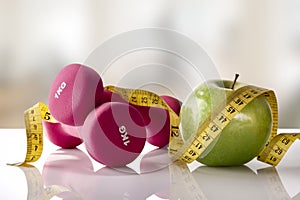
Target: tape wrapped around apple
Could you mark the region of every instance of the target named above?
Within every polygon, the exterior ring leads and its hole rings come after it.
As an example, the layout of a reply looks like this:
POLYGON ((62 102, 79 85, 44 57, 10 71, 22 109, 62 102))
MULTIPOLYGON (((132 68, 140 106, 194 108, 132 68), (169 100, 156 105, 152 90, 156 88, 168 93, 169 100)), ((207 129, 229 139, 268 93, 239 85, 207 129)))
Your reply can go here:
MULTIPOLYGON (((270 106, 265 97, 261 95, 246 105, 245 108, 240 111, 222 131, 220 134, 197 159, 197 161, 208 166, 233 166, 242 165, 248 162, 257 156, 268 140, 272 129, 272 114, 270 106)), ((204 83, 197 87, 188 97, 182 105, 180 114, 183 139, 186 140, 197 132, 198 127, 207 119, 217 106, 218 106, 235 90, 246 85, 245 83, 236 82, 237 75, 235 81, 221 80, 211 80, 204 83)))

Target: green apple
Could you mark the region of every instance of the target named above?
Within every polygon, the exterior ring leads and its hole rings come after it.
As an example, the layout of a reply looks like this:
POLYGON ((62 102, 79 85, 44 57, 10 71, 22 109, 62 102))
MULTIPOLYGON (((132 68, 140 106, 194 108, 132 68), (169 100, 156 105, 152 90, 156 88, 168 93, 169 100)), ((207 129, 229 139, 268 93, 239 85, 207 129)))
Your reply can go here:
MULTIPOLYGON (((241 112, 236 115, 226 127, 224 127, 221 133, 197 159, 199 162, 208 166, 235 166, 244 164, 256 157, 266 143, 270 135, 272 124, 272 116, 271 109, 269 104, 264 96, 259 96, 249 103, 245 107, 241 112)), ((195 134, 198 128, 210 115, 213 110, 218 106, 235 90, 246 85, 246 84, 233 81, 221 80, 211 80, 202 84, 193 91, 184 102, 180 113, 181 123, 181 129, 184 141, 195 134), (233 84, 234 89, 231 88, 233 84)))

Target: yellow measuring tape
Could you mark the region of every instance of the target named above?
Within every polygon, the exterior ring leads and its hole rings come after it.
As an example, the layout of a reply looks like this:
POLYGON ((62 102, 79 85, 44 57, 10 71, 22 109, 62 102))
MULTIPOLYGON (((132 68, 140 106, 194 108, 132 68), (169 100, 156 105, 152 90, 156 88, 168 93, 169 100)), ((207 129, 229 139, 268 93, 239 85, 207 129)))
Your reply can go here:
POLYGON ((34 162, 38 160, 41 156, 43 149, 43 129, 42 120, 45 120, 51 122, 56 122, 56 121, 52 116, 50 113, 47 105, 43 103, 39 102, 24 112, 24 116, 26 132, 27 142, 27 151, 25 161, 22 163, 34 162))
MULTIPOLYGON (((260 95, 264 95, 269 103, 272 111, 273 119, 273 123, 272 132, 270 138, 271 140, 277 133, 278 116, 277 101, 275 95, 273 91, 253 86, 245 86, 234 91, 226 98, 226 102, 222 103, 219 107, 215 108, 211 114, 199 127, 196 134, 192 137, 182 144, 181 138, 171 138, 170 146, 172 151, 176 152, 180 157, 178 158, 188 163, 192 162, 200 156, 208 147, 213 141, 216 138, 220 135, 222 131, 231 121, 237 114, 241 112, 244 107, 249 103, 260 95)), ((273 156, 271 161, 268 155, 260 153, 259 157, 262 161, 275 165, 279 162, 281 156, 274 155, 273 156)), ((265 152, 266 147, 265 149, 261 152, 265 152)))
MULTIPOLYGON (((106 86, 105 90, 112 92, 119 95, 128 102, 135 105, 161 108, 167 110, 170 115, 170 132, 169 153, 173 160, 181 160, 187 163, 190 163, 197 159, 208 147, 212 142, 222 131, 238 113, 252 101, 259 96, 265 96, 271 108, 273 117, 273 125, 270 137, 265 147, 259 154, 257 158, 261 161, 269 164, 275 167, 280 161, 289 148, 296 139, 300 139, 300 134, 277 134, 278 122, 278 112, 277 101, 274 91, 250 85, 249 86, 245 86, 234 91, 226 98, 225 107, 221 106, 217 107, 199 128, 195 134, 186 141, 182 139, 179 128, 180 120, 179 116, 169 107, 159 95, 146 90, 122 88, 113 86, 106 86)), ((41 156, 43 143, 42 120, 55 121, 55 120, 50 114, 47 106, 43 103, 39 103, 24 112, 27 137, 27 152, 25 162, 34 162, 41 156)))

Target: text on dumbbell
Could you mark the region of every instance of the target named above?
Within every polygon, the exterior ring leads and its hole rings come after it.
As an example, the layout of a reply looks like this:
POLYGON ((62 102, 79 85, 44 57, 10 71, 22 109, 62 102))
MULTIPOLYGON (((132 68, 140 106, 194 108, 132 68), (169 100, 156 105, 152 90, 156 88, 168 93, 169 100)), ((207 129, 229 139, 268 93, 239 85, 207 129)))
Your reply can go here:
POLYGON ((64 89, 66 88, 67 84, 64 82, 62 82, 58 88, 54 96, 55 96, 56 99, 60 99, 59 98, 64 89))
POLYGON ((119 127, 119 132, 120 132, 123 143, 125 146, 128 146, 128 143, 130 143, 130 141, 125 125, 124 127, 123 125, 119 127))

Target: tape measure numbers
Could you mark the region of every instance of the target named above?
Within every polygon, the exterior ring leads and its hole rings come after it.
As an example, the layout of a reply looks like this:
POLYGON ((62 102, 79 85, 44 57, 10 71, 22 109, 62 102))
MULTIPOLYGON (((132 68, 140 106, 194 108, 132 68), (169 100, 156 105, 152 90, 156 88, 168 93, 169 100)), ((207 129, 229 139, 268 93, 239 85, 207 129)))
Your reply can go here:
POLYGON ((49 111, 48 106, 43 103, 39 102, 24 112, 24 116, 26 132, 27 142, 27 150, 26 157, 24 163, 33 162, 37 161, 41 156, 43 149, 43 129, 42 120, 44 120, 52 122, 56 122, 56 121, 51 115, 49 111))
MULTIPOLYGON (((273 123, 271 135, 265 147, 259 154, 257 158, 261 161, 269 164, 275 166, 279 163, 288 149, 296 139, 300 139, 300 134, 277 134, 278 122, 278 115, 277 100, 274 91, 254 86, 244 86, 234 91, 226 98, 225 107, 222 104, 214 110, 211 114, 198 129, 196 133, 186 141, 183 141, 179 130, 180 120, 179 116, 168 106, 160 96, 152 92, 144 90, 123 88, 112 86, 106 86, 104 89, 119 95, 128 102, 135 105, 161 108, 167 110, 170 115, 170 132, 169 153, 173 161, 177 160, 181 160, 187 163, 191 163, 199 157, 219 135, 222 131, 238 113, 252 101, 259 96, 264 95, 266 98, 272 110, 273 123)), ((47 105, 42 103, 38 103, 24 112, 27 138, 27 152, 25 162, 33 162, 39 159, 42 153, 43 145, 43 133, 42 120, 46 120, 52 122, 56 122, 49 112, 47 105)))

